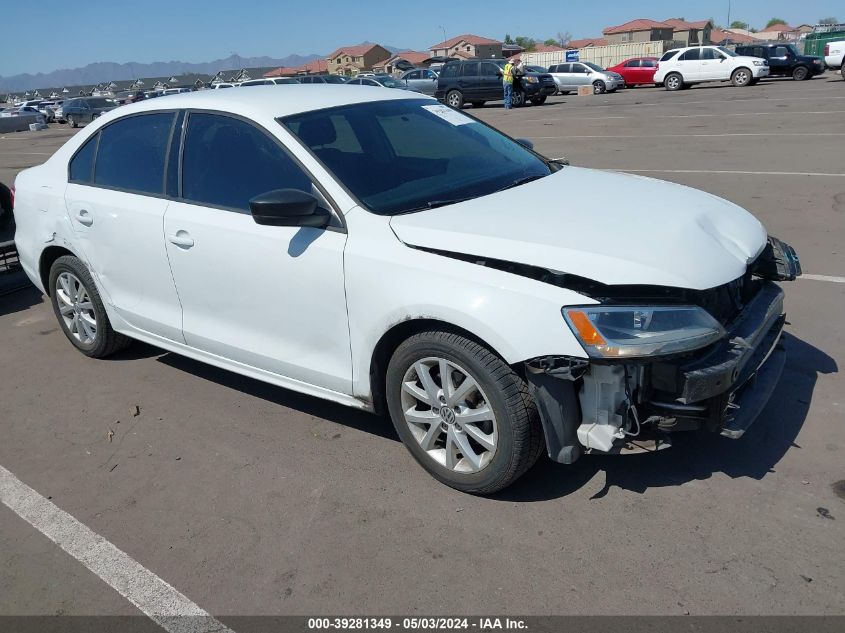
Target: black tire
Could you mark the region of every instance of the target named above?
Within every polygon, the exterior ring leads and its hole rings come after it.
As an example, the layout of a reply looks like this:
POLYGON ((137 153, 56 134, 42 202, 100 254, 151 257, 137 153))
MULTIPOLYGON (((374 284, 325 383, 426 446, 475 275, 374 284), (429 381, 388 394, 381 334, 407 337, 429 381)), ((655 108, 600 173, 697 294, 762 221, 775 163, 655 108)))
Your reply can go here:
POLYGON ((593 88, 594 94, 603 94, 607 91, 605 82, 601 80, 597 80, 593 82, 593 88))
POLYGON ((668 91, 677 91, 683 89, 684 85, 683 76, 679 73, 671 73, 665 77, 664 82, 665 89, 668 91))
POLYGON ((547 98, 544 94, 543 96, 535 97, 531 99, 531 103, 534 105, 539 106, 545 104, 547 98))
POLYGON ((10 225, 13 221, 12 198, 10 189, 0 182, 0 230, 10 225))
POLYGON ((516 108, 523 107, 526 103, 525 93, 518 90, 514 90, 512 96, 512 107, 516 108))
POLYGON ((67 123, 71 128, 77 128, 78 124, 71 114, 66 117, 67 123))
POLYGON ((404 341, 393 354, 387 370, 386 381, 388 408, 398 434, 414 458, 436 479, 449 486, 462 491, 477 494, 490 494, 509 486, 532 466, 543 452, 544 443, 542 429, 535 403, 530 396, 526 382, 498 356, 482 345, 459 334, 435 330, 417 334, 404 341), (487 404, 496 416, 498 437, 496 449, 488 464, 478 472, 470 473, 457 472, 436 461, 422 447, 411 431, 404 417, 402 398, 403 381, 408 370, 418 361, 430 357, 443 358, 467 370, 487 396, 487 404))
POLYGON ((798 66, 793 70, 792 75, 793 80, 799 81, 803 81, 809 79, 810 77, 809 69, 804 66, 798 66))
POLYGON ((844 63, 840 70, 840 73, 844 81, 845 79, 845 65, 844 63))
POLYGON ((486 102, 484 101, 474 101, 470 104, 475 108, 480 108, 484 106, 486 102))
POLYGON ((746 87, 750 85, 753 78, 753 74, 751 70, 745 67, 741 67, 732 72, 731 78, 731 82, 734 87, 746 87))
POLYGON ((457 90, 452 90, 447 93, 445 101, 446 104, 456 109, 461 109, 464 104, 464 100, 463 96, 461 92, 457 90))
POLYGON ((100 296, 93 279, 87 268, 76 256, 67 255, 58 258, 53 264, 50 270, 47 292, 49 292, 54 312, 61 328, 68 340, 81 352, 87 356, 94 358, 104 358, 126 348, 131 343, 131 339, 114 331, 110 323, 100 296), (59 276, 64 272, 72 273, 81 283, 91 301, 96 321, 96 333, 91 343, 84 343, 76 338, 71 332, 61 314, 56 288, 59 276))

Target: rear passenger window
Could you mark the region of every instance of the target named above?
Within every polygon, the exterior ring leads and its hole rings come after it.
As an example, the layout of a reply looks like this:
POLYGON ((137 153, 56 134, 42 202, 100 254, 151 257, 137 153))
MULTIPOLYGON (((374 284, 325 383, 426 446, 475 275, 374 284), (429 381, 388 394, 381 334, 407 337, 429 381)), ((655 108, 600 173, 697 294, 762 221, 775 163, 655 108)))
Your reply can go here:
POLYGON ((119 120, 102 129, 94 173, 94 184, 135 192, 159 195, 163 193, 164 179, 164 170, 168 141, 175 113, 168 112, 133 116, 119 120))
POLYGON ((73 182, 89 184, 92 179, 94 162, 99 134, 99 133, 92 136, 77 152, 70 162, 69 173, 69 180, 73 182))
POLYGON ((630 68, 640 67, 640 60, 629 60, 629 61, 625 63, 625 67, 630 68))
POLYGON ((673 50, 665 53, 660 59, 661 63, 667 61, 671 59, 677 55, 679 51, 677 50, 673 50))
MULTIPOLYGON (((187 201, 249 212, 249 200, 258 195, 274 190, 291 188, 312 193, 312 184, 310 179, 284 150, 267 134, 250 124, 235 118, 218 115, 197 113, 189 115, 182 164, 182 197, 187 201)), ((338 139, 335 130, 321 127, 312 132, 321 145, 331 146, 338 139)))
POLYGON ((454 64, 447 64, 443 66, 440 75, 441 78, 452 78, 457 76, 457 72, 460 65, 452 63, 454 64))
POLYGON ((700 56, 700 51, 697 47, 692 49, 690 49, 683 53, 679 59, 682 61, 695 61, 699 60, 700 56))
POLYGON ((464 64, 462 69, 461 76, 466 77, 470 77, 479 75, 479 62, 470 62, 464 64))

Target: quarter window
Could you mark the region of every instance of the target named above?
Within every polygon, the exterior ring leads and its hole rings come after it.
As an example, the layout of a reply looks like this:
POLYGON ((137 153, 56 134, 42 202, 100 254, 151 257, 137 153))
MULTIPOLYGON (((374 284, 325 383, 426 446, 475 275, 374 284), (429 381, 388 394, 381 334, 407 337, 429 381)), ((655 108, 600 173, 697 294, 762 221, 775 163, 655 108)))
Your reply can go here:
POLYGON ((94 162, 99 134, 94 134, 77 152, 70 162, 69 175, 70 182, 86 183, 90 183, 92 178, 94 162))
MULTIPOLYGON (((250 124, 235 118, 212 114, 196 113, 189 115, 182 166, 182 198, 196 203, 235 209, 249 212, 249 200, 260 194, 279 189, 296 189, 312 193, 311 180, 290 157, 264 132, 250 124)), ((326 144, 334 143, 333 139, 326 139, 326 144)))
POLYGON ((109 125, 100 132, 101 137, 97 153, 94 175, 94 184, 137 192, 159 195, 163 193, 165 159, 169 137, 175 113, 167 112, 127 117, 109 125))

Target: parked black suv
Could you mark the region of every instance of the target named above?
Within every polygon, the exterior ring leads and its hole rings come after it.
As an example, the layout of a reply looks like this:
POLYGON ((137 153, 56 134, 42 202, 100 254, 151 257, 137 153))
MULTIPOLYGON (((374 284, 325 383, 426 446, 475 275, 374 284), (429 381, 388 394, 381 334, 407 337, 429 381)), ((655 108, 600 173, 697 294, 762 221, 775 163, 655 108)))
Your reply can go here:
MULTIPOLYGON (((488 101, 500 101, 504 99, 502 76, 506 60, 489 60, 450 61, 443 66, 440 72, 435 97, 453 108, 460 108, 467 102, 478 108, 488 101)), ((556 93, 557 87, 553 77, 547 73, 528 72, 514 83, 513 103, 514 107, 524 106, 527 100, 536 105, 542 105, 548 96, 556 93)))
POLYGON ((110 99, 102 97, 84 97, 68 100, 63 105, 63 117, 71 127, 76 127, 81 123, 89 123, 102 114, 117 107, 117 103, 110 99))
POLYGON ((735 50, 737 55, 757 57, 769 60, 770 76, 791 76, 796 80, 804 80, 823 73, 825 69, 823 60, 821 58, 800 54, 794 44, 778 43, 756 44, 737 46, 735 50))

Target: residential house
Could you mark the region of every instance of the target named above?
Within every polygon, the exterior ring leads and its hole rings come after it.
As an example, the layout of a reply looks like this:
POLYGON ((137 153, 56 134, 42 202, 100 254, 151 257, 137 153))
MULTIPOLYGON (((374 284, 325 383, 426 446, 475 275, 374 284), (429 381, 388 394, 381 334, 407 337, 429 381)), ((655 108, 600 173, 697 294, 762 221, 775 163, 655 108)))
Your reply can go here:
POLYGON ((267 78, 278 77, 292 77, 304 75, 323 75, 328 74, 328 62, 324 59, 317 59, 297 67, 278 67, 262 75, 267 78))
POLYGON ((800 30, 787 24, 775 24, 761 30, 755 34, 758 39, 770 41, 779 41, 783 40, 790 41, 795 41, 799 39, 802 34, 800 30))
POLYGON ((327 67, 330 74, 353 76, 363 71, 371 71, 375 65, 390 58, 392 54, 385 48, 376 44, 364 44, 353 46, 348 46, 339 48, 326 58, 327 67))
POLYGON ((500 41, 471 34, 463 34, 431 46, 430 51, 432 57, 440 56, 445 57, 474 58, 503 58, 503 43, 500 41))
POLYGON ((759 42, 759 39, 750 34, 738 29, 729 29, 725 30, 714 28, 711 31, 710 37, 713 44, 720 45, 743 44, 759 42))
POLYGON ((594 38, 589 38, 573 39, 568 42, 568 46, 570 50, 575 49, 581 49, 585 48, 606 46, 610 43, 607 39, 599 37, 594 38))
POLYGON ((391 74, 417 67, 429 67, 431 56, 428 52, 404 51, 392 56, 388 59, 373 66, 373 71, 377 73, 391 74))
POLYGON ((617 44, 634 42, 667 41, 673 40, 674 27, 669 24, 648 19, 635 19, 624 24, 603 29, 603 34, 610 44, 617 44))
POLYGON ((663 21, 664 23, 669 24, 673 27, 673 40, 680 45, 681 43, 685 46, 705 45, 711 43, 711 32, 713 28, 713 23, 709 20, 705 20, 689 22, 681 18, 671 18, 663 21))

